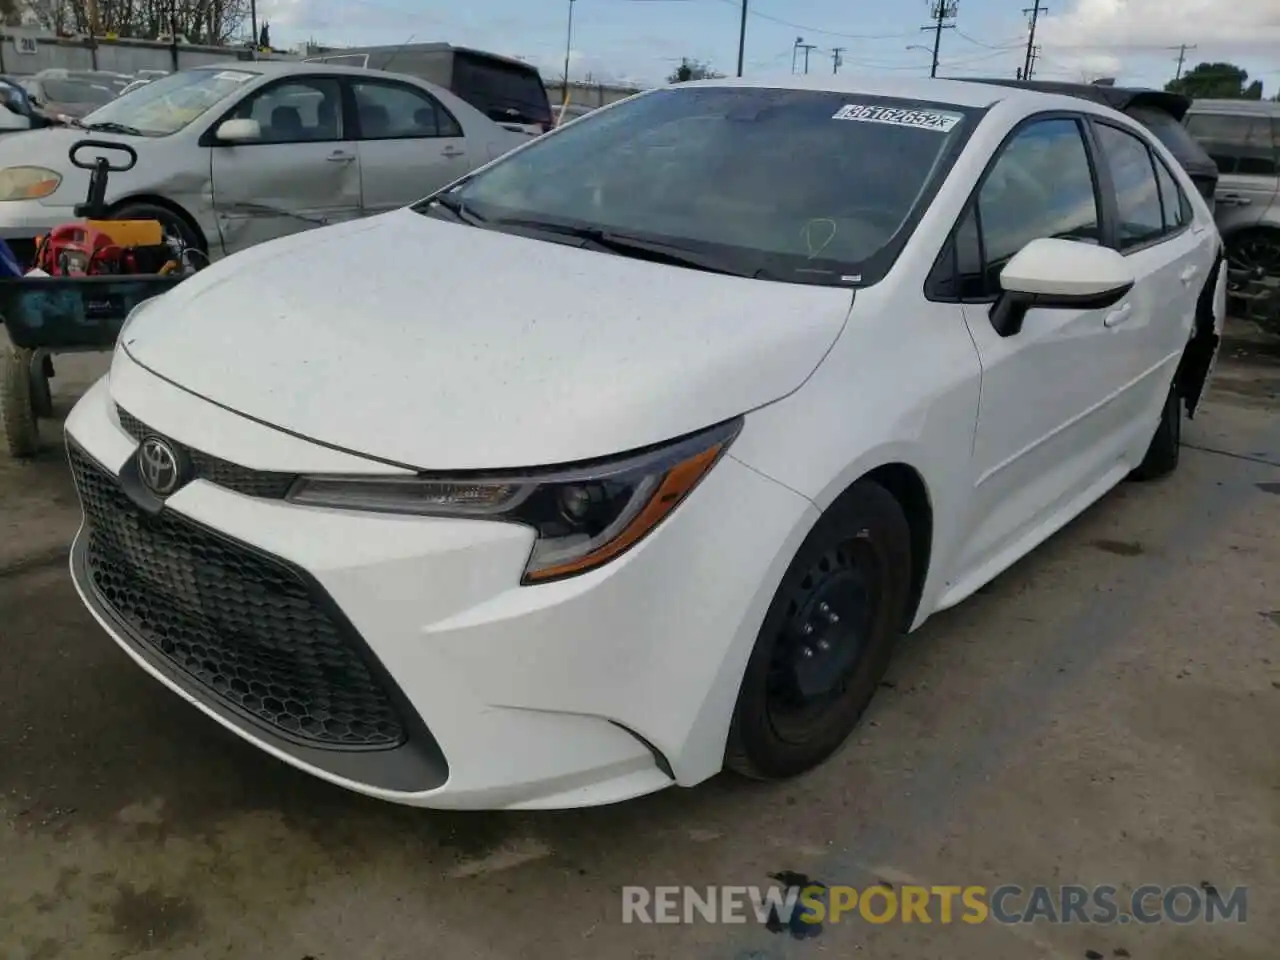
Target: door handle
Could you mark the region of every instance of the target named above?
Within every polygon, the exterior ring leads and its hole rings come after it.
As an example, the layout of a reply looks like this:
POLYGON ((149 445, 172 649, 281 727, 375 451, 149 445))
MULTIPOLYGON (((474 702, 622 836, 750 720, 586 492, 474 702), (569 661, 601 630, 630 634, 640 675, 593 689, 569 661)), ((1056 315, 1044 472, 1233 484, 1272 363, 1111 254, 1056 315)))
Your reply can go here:
POLYGON ((443 156, 451 159, 463 156, 465 155, 465 151, 450 146, 445 148, 442 152, 443 156))
POLYGON ((1224 194, 1216 198, 1217 202, 1226 206, 1238 206, 1242 207, 1251 205, 1252 201, 1250 198, 1244 197, 1237 194, 1224 194))
POLYGON ((1126 304, 1108 314, 1104 319, 1104 326, 1108 328, 1113 328, 1127 321, 1132 314, 1132 304, 1126 304))
POLYGON ((1180 281, 1185 285, 1189 285, 1198 273, 1198 267, 1192 265, 1184 269, 1179 276, 1180 281))
POLYGON ((341 151, 334 151, 326 158, 328 162, 343 163, 352 162, 355 158, 354 154, 341 151))

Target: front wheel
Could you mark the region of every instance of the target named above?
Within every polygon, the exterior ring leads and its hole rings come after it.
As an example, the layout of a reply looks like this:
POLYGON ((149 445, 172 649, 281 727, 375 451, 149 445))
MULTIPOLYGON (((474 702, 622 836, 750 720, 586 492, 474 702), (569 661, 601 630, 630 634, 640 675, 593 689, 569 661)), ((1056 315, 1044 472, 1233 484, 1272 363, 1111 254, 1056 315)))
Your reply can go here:
POLYGON ((877 483, 863 479, 844 493, 825 513, 803 543, 784 576, 768 610, 745 672, 729 734, 725 762, 728 768, 755 779, 779 779, 803 773, 827 759, 847 739, 874 695, 904 622, 912 570, 909 524, 896 498, 877 483))
POLYGON ((0 425, 3 429, 6 445, 11 456, 23 458, 33 456, 39 448, 39 434, 33 392, 32 363, 33 354, 31 350, 0 343, 0 425))

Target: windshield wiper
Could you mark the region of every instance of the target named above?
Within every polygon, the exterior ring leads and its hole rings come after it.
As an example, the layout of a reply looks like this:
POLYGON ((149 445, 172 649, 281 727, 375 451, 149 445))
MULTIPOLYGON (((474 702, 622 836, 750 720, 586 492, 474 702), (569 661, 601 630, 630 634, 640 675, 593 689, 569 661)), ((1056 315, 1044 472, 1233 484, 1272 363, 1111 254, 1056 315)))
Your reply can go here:
POLYGON ((135 127, 113 121, 101 121, 89 124, 77 123, 77 125, 92 131, 109 132, 125 135, 136 136, 147 136, 143 131, 135 127))
POLYGON ((492 226, 508 226, 545 232, 583 240, 598 247, 619 255, 697 269, 702 271, 742 277, 751 276, 751 272, 731 267, 721 260, 704 255, 679 245, 639 237, 595 227, 580 227, 522 218, 505 218, 493 221, 492 226))
POLYGON ((476 213, 466 208, 462 201, 450 193, 446 193, 433 198, 430 202, 431 205, 439 205, 463 222, 475 226, 487 223, 487 219, 476 213))

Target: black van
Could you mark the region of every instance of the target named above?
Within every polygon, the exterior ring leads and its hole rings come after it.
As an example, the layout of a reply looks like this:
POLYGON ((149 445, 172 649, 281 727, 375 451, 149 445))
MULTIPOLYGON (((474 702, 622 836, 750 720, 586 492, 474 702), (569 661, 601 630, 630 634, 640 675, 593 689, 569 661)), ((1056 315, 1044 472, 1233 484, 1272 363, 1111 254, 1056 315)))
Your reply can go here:
POLYGON ((537 69, 524 61, 445 43, 424 43, 351 48, 310 58, 306 62, 325 62, 390 71, 418 77, 447 89, 507 129, 533 136, 549 131, 554 123, 547 91, 537 69))

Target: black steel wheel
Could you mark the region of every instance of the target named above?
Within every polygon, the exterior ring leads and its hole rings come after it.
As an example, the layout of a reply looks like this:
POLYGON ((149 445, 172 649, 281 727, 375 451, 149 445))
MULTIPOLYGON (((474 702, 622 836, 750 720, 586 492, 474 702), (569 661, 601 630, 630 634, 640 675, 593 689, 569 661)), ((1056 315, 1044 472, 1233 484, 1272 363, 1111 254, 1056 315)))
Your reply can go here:
POLYGON ((895 640, 905 625, 905 607, 911 584, 910 528, 901 507, 891 493, 872 481, 859 481, 831 506, 807 537, 777 588, 745 671, 726 748, 726 766, 753 778, 772 779, 797 775, 823 762, 846 740, 869 703, 888 664, 895 640))
POLYGON ((1231 312, 1269 327, 1273 332, 1280 332, 1280 230, 1261 228, 1243 231, 1231 237, 1226 244, 1228 271, 1228 296, 1231 303, 1231 312))

